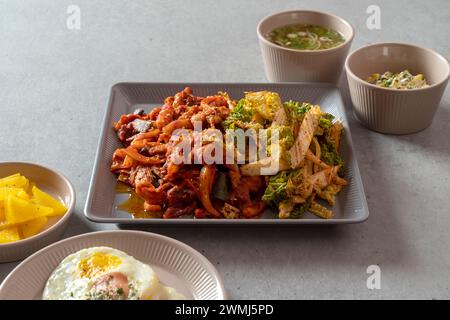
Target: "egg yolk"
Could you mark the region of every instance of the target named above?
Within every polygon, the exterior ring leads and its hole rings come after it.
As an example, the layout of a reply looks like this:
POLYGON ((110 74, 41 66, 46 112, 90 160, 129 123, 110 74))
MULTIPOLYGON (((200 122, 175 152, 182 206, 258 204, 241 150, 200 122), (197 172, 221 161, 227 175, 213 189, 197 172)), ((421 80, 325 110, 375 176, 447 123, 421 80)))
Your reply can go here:
POLYGON ((79 262, 78 267, 80 271, 82 277, 92 278, 105 273, 115 268, 121 264, 121 259, 117 257, 112 255, 99 252, 96 252, 84 259, 79 262))

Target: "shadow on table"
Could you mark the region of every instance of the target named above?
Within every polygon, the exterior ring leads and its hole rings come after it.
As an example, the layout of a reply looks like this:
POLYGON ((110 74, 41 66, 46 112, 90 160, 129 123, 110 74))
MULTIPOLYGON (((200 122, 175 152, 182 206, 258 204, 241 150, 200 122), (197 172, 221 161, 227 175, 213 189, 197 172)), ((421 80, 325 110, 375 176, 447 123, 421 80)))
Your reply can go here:
POLYGON ((129 226, 119 226, 125 229, 143 230, 157 233, 171 237, 187 243, 203 253, 214 263, 222 265, 232 264, 243 265, 255 265, 272 272, 277 269, 292 266, 299 269, 325 265, 333 265, 337 267, 349 267, 357 265, 365 267, 372 264, 380 264, 389 265, 403 264, 410 260, 408 247, 404 242, 403 231, 398 215, 388 208, 394 202, 389 191, 388 177, 383 177, 383 170, 378 170, 378 181, 370 181, 370 177, 365 177, 366 192, 368 199, 370 214, 369 219, 362 224, 342 225, 260 226, 241 226, 237 227, 223 226, 176 226, 155 227, 129 226), (372 195, 373 185, 378 185, 374 193, 385 190, 382 194, 372 195), (379 210, 381 200, 384 210, 379 210))
POLYGON ((433 153, 437 155, 450 156, 450 103, 441 103, 441 104, 436 113, 432 123, 429 127, 418 133, 407 135, 400 135, 392 136, 393 139, 409 143, 424 152, 429 153, 427 154, 433 153))
POLYGON ((84 215, 81 209, 77 208, 70 220, 69 225, 64 234, 64 238, 75 236, 80 234, 92 232, 101 230, 116 229, 115 224, 99 224, 89 221, 84 215))

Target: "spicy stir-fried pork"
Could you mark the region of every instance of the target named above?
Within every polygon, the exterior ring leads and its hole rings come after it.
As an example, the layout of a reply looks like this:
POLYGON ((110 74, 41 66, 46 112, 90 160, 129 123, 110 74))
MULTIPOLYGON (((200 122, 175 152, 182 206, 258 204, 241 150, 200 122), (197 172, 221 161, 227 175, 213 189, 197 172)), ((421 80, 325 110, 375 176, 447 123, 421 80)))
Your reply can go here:
POLYGON ((138 110, 132 114, 123 115, 114 127, 123 146, 114 152, 111 170, 118 175, 118 180, 132 187, 138 196, 144 200, 144 210, 158 214, 164 218, 174 218, 186 215, 193 215, 197 218, 252 218, 257 216, 265 209, 265 203, 260 199, 267 185, 263 177, 243 177, 237 164, 206 164, 202 158, 196 157, 199 152, 208 151, 208 148, 223 146, 223 140, 203 139, 202 145, 192 149, 191 153, 183 157, 190 160, 180 164, 180 141, 187 140, 193 145, 197 135, 207 136, 215 129, 224 131, 223 123, 234 106, 234 102, 225 93, 204 97, 194 96, 191 88, 186 88, 174 96, 166 98, 162 107, 155 108, 147 114, 142 110, 138 110), (185 129, 185 135, 174 138, 173 133, 178 129, 185 129), (194 126, 201 124, 202 131, 194 131, 194 126), (194 159, 201 159, 196 163, 194 159))

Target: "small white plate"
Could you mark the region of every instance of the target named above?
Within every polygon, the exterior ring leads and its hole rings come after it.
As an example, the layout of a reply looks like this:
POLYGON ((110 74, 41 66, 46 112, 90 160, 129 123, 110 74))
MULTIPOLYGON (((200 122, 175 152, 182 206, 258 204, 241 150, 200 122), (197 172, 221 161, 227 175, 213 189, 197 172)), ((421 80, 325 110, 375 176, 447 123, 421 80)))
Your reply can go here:
POLYGON ((135 231, 117 230, 88 233, 66 239, 53 244, 37 252, 25 260, 14 269, 3 282, 0 287, 0 300, 13 300, 17 299, 28 300, 41 299, 42 293, 47 280, 53 271, 64 258, 73 253, 85 248, 97 246, 108 246, 122 251, 149 265, 154 269, 162 283, 176 289, 188 299, 209 300, 220 300, 227 299, 222 279, 213 265, 202 255, 194 249, 176 240, 163 236, 147 232, 135 231))

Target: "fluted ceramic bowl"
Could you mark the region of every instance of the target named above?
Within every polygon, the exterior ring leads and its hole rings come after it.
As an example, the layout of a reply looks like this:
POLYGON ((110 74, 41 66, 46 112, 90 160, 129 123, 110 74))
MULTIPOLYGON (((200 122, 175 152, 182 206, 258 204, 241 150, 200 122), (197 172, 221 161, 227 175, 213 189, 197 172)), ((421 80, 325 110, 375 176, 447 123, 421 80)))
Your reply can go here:
POLYGON ((61 217, 52 217, 42 231, 31 237, 14 242, 0 244, 0 263, 9 262, 20 260, 40 249, 59 240, 62 236, 67 226, 75 206, 75 192, 73 187, 69 180, 60 173, 51 169, 37 164, 20 162, 4 162, 0 164, 0 177, 8 176, 17 173, 21 174, 29 179, 38 187, 63 203, 67 207, 67 212, 61 217))
POLYGON ((354 31, 352 26, 345 20, 332 14, 318 11, 298 10, 275 13, 261 20, 257 27, 257 33, 262 54, 266 76, 269 81, 274 82, 328 82, 332 83, 337 81, 343 69, 343 65, 354 36, 354 31), (330 49, 318 50, 300 50, 283 47, 272 42, 267 39, 267 35, 276 28, 294 24, 308 24, 322 26, 336 31, 342 34, 345 40, 344 43, 330 49))
POLYGON ((410 44, 398 43, 379 43, 366 46, 356 50, 349 55, 345 64, 351 98, 354 108, 354 113, 357 119, 368 128, 379 132, 393 134, 407 134, 420 131, 428 127, 431 123, 438 107, 449 78, 450 70, 448 61, 441 55, 429 49, 410 44), (376 86, 365 81, 370 75, 377 73, 381 74, 387 71, 400 72, 406 69, 413 74, 423 74, 430 86, 418 89, 401 90, 376 86))

